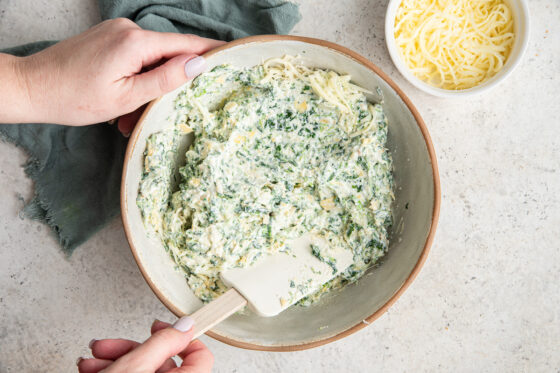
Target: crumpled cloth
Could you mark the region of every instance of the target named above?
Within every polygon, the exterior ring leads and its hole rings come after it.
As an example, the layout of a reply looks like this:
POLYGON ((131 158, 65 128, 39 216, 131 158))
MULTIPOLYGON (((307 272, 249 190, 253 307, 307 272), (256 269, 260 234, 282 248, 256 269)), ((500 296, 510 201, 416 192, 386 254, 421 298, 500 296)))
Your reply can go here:
MULTIPOLYGON (((15 144, 25 150, 29 156, 25 171, 34 182, 35 196, 26 203, 23 211, 25 216, 42 221, 49 225, 58 238, 63 249, 68 255, 112 219, 119 214, 120 186, 123 161, 127 141, 114 126, 104 123, 81 127, 74 127, 37 123, 31 124, 0 124, 0 138, 15 144)), ((145 29, 164 32, 190 33, 228 41, 247 36, 261 34, 287 34, 299 20, 300 16, 297 4, 284 0, 98 0, 102 19, 122 17, 129 18, 145 29)), ((42 41, 3 50, 1 52, 21 56, 33 54, 57 42, 55 41, 42 41)))

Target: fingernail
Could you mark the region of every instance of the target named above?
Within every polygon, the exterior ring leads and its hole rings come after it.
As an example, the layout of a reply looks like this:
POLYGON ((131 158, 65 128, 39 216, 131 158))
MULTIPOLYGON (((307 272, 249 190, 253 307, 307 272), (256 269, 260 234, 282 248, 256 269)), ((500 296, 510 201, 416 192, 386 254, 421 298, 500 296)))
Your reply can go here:
POLYGON ((78 366, 83 359, 84 361, 84 358, 83 357, 79 357, 76 361, 76 365, 78 366))
POLYGON ((88 346, 91 350, 93 346, 96 341, 96 339, 92 339, 89 343, 88 346))
POLYGON ((127 132, 129 133, 123 133, 123 136, 127 138, 129 138, 131 134, 131 132, 127 132))
POLYGON ((205 71, 206 67, 206 61, 204 57, 200 56, 199 56, 190 60, 186 63, 184 68, 185 72, 186 75, 188 79, 192 79, 200 74, 205 71))
POLYGON ((173 328, 182 332, 186 332, 190 330, 194 324, 194 319, 193 319, 188 316, 183 316, 173 324, 173 328))

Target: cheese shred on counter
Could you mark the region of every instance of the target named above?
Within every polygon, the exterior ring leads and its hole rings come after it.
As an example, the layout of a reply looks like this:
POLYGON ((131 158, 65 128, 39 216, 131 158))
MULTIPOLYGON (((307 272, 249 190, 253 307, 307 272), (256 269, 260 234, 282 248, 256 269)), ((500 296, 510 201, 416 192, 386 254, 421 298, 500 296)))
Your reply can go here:
POLYGON ((396 13, 394 28, 394 37, 401 56, 407 66, 416 77, 434 86, 445 89, 458 90, 471 88, 491 78, 503 67, 511 51, 514 40, 514 26, 512 13, 503 0, 403 0, 396 13))
POLYGON ((350 77, 330 71, 309 68, 299 64, 293 56, 269 60, 252 68, 238 68, 223 64, 201 75, 177 97, 169 129, 149 136, 144 155, 144 171, 137 200, 146 228, 161 240, 196 295, 208 302, 226 290, 218 274, 228 268, 250 266, 261 257, 278 252, 291 252, 285 242, 309 232, 319 235, 332 245, 352 250, 355 262, 342 275, 324 286, 319 292, 300 302, 308 304, 330 289, 339 287, 358 278, 385 253, 388 247, 388 229, 392 222, 391 207, 393 197, 392 160, 385 146, 387 138, 387 121, 381 105, 369 103, 364 95, 366 91, 350 82, 350 77), (185 154, 185 164, 179 169, 180 179, 176 181, 174 166, 181 138, 194 131, 194 141, 185 154))

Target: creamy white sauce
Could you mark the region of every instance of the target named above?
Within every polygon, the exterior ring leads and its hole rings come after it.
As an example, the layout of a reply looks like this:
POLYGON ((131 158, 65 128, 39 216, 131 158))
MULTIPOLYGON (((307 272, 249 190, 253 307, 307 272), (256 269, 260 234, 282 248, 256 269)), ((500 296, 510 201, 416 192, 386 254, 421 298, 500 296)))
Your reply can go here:
POLYGON ((353 250, 354 264, 314 295, 303 300, 302 304, 307 304, 326 291, 357 279, 386 252, 388 245, 387 231, 392 222, 391 205, 393 199, 392 162, 386 146, 387 122, 381 105, 368 103, 362 89, 350 83, 350 77, 323 70, 306 68, 288 56, 248 69, 223 65, 201 75, 177 97, 171 128, 150 136, 146 144, 144 174, 140 184, 137 202, 148 230, 158 236, 185 276, 194 294, 208 302, 226 290, 218 274, 229 268, 250 266, 261 256, 289 249, 284 242, 310 231, 333 245, 353 250), (195 136, 194 143, 186 153, 186 165, 180 169, 179 189, 172 190, 173 167, 179 139, 192 130, 195 136))

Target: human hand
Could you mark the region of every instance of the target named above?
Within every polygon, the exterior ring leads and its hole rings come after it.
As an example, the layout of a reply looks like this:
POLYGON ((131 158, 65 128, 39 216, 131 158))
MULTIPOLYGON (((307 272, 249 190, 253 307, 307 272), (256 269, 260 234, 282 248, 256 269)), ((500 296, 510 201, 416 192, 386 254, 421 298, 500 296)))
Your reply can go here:
POLYGON ((213 355, 203 343, 197 340, 191 342, 193 334, 193 319, 184 316, 173 325, 156 320, 151 327, 152 336, 141 344, 130 340, 116 339, 92 340, 90 346, 94 358, 85 359, 79 358, 77 364, 80 373, 96 373, 102 371, 106 373, 146 373, 150 372, 165 373, 210 373, 213 365, 213 355), (183 361, 179 368, 171 358, 177 354, 183 361))
MULTIPOLYGON (((14 67, 20 87, 25 91, 21 96, 23 101, 16 104, 19 114, 15 119, 20 122, 43 122, 74 125, 85 125, 109 120, 134 111, 149 101, 176 88, 201 73, 205 68, 205 59, 197 56, 224 43, 223 42, 191 35, 157 32, 144 30, 128 19, 121 18, 102 22, 83 33, 58 43, 36 54, 21 58, 13 58, 14 67)), ((130 119, 118 125, 122 133, 129 133, 136 121, 130 119)))

